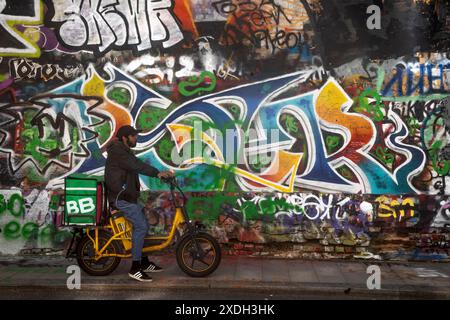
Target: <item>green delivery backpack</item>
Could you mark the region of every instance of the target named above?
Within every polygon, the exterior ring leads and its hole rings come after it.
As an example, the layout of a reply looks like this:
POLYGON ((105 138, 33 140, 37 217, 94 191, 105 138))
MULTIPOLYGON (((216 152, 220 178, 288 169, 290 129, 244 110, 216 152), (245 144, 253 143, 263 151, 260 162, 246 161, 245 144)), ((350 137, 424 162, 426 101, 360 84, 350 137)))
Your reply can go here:
POLYGON ((106 200, 104 189, 103 176, 91 176, 83 174, 73 174, 65 178, 65 199, 64 226, 96 226, 101 224, 103 209, 106 208, 106 200))

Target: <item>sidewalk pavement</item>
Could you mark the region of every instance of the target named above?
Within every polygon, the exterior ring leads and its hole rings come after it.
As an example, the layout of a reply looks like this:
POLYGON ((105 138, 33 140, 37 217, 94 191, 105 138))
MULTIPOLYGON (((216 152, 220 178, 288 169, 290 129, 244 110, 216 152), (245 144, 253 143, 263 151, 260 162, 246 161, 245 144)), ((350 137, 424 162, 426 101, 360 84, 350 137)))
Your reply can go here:
MULTIPOLYGON (((193 278, 184 274, 177 265, 174 255, 156 255, 153 260, 165 268, 165 272, 153 274, 153 283, 138 283, 127 276, 131 260, 123 260, 119 266, 112 274, 102 277, 94 277, 81 272, 81 290, 109 290, 180 289, 194 289, 243 290, 282 292, 294 295, 312 295, 334 297, 344 293, 357 298, 365 297, 379 299, 450 299, 450 263, 421 263, 387 262, 362 260, 332 260, 328 261, 316 260, 283 259, 255 257, 224 256, 218 269, 210 276, 203 278, 193 278), (366 273, 369 265, 379 265, 381 272, 381 289, 368 290, 366 283, 371 274, 366 273)), ((0 294, 9 290, 16 289, 41 289, 46 288, 67 290, 67 279, 72 273, 67 273, 67 266, 76 265, 76 259, 66 259, 61 256, 0 256, 0 294)))

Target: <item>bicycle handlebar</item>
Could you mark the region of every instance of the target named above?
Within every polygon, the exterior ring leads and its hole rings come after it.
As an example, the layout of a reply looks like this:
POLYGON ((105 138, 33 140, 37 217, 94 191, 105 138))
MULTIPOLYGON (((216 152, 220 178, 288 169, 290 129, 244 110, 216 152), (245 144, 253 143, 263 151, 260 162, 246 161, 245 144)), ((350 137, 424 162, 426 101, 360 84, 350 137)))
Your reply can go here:
POLYGON ((173 184, 177 185, 176 179, 175 176, 171 176, 173 177, 169 177, 161 178, 161 181, 168 184, 173 184))
POLYGON ((170 177, 162 178, 161 177, 161 181, 170 185, 171 192, 175 191, 174 190, 174 189, 178 189, 182 196, 185 202, 186 200, 187 202, 187 198, 184 193, 181 189, 176 180, 175 176, 170 177))

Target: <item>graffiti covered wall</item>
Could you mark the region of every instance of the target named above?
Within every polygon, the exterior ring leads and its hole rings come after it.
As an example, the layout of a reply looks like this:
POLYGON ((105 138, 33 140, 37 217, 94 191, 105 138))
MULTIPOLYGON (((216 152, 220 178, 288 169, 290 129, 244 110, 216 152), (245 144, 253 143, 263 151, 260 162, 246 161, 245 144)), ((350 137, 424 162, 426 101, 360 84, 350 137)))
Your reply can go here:
MULTIPOLYGON (((74 172, 102 176, 107 147, 120 126, 130 124, 142 129, 136 150, 137 157, 161 170, 173 169, 190 198, 189 210, 233 253, 272 254, 295 256, 378 256, 385 259, 425 259, 448 260, 450 215, 448 209, 450 159, 448 147, 449 129, 450 62, 448 55, 450 25, 446 1, 385 1, 253 0, 74 1, 70 0, 0 1, 0 202, 0 253, 13 253, 63 249, 71 235, 61 224, 64 178, 74 172)), ((155 233, 163 233, 174 217, 167 200, 167 186, 155 179, 141 176, 142 196, 155 233)))

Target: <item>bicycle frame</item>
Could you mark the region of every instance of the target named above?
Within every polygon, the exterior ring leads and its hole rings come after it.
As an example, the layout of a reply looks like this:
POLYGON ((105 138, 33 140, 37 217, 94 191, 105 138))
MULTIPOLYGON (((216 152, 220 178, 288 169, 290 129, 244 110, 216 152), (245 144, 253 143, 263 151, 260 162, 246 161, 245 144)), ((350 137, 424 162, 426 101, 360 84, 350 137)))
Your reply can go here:
MULTIPOLYGON (((144 253, 162 250, 170 245, 172 242, 179 225, 186 223, 188 233, 192 233, 195 229, 190 222, 187 212, 184 205, 187 199, 182 190, 175 183, 171 183, 170 189, 172 198, 172 202, 175 208, 175 215, 171 230, 167 236, 149 236, 144 239, 149 240, 159 240, 164 241, 160 244, 145 246, 142 251, 144 253), (176 186, 183 197, 183 205, 179 205, 176 201, 174 190, 176 186)), ((132 230, 131 228, 126 228, 124 230, 117 232, 114 227, 115 223, 112 217, 109 218, 109 225, 104 227, 86 228, 87 237, 94 243, 95 253, 95 260, 98 260, 102 258, 109 257, 130 258, 132 253, 116 254, 104 253, 112 241, 131 241, 131 238, 126 236, 127 233, 131 234, 132 230), (99 230, 105 230, 112 231, 112 235, 108 240, 106 244, 99 248, 98 237, 99 230), (94 237, 91 236, 92 229, 94 232, 94 237)), ((115 210, 111 215, 118 213, 115 210)))

